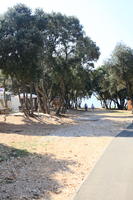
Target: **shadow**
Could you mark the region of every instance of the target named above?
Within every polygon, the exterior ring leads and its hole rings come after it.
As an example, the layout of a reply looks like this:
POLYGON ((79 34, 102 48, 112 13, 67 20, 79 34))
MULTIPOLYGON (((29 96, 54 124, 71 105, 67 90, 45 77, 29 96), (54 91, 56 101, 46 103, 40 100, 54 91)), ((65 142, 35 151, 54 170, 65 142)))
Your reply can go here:
POLYGON ((132 123, 126 128, 129 129, 133 130, 133 123, 132 123))
POLYGON ((55 156, 51 154, 44 154, 44 155, 33 153, 33 154, 24 150, 14 148, 7 146, 3 144, 0 144, 0 159, 1 157, 0 164, 0 199, 3 200, 11 199, 9 200, 40 199, 44 199, 51 200, 51 193, 57 194, 61 193, 62 189, 65 187, 61 182, 58 182, 54 176, 57 173, 61 173, 66 172, 73 173, 69 166, 77 164, 71 160, 62 160, 55 158, 55 156))
POLYGON ((116 137, 133 137, 133 124, 130 124, 126 129, 128 130, 124 130, 119 133, 116 137))
POLYGON ((133 132, 132 132, 125 130, 121 132, 115 137, 133 137, 133 132))
MULTIPOLYGON (((127 115, 123 116, 113 116, 108 114, 113 113, 115 112, 113 111, 106 111, 86 112, 79 112, 75 111, 77 112, 70 112, 69 115, 71 119, 71 116, 75 124, 62 123, 64 124, 50 124, 44 123, 43 118, 36 118, 36 122, 31 119, 23 118, 23 124, 17 124, 2 122, 0 122, 0 132, 4 134, 16 134, 20 135, 39 136, 44 136, 48 135, 52 136, 73 137, 79 137, 83 136, 88 137, 112 136, 114 136, 111 131, 111 128, 109 127, 109 122, 111 127, 119 133, 121 130, 122 120, 121 122, 112 119, 116 119, 118 118, 123 120, 126 119, 130 119, 132 124, 132 119, 133 117, 127 113, 127 115), (107 121, 108 123, 104 123, 102 122, 107 121), (95 130, 99 130, 97 132, 97 134, 95 130), (106 132, 107 129, 107 134, 106 132)), ((116 115, 118 111, 117 112, 115 111, 116 115)), ((57 120, 59 120, 58 117, 57 120)))
POLYGON ((51 124, 47 124, 43 122, 40 118, 35 120, 37 121, 35 123, 33 120, 24 118, 23 121, 25 123, 21 124, 16 124, 5 122, 0 122, 0 131, 1 133, 12 134, 30 135, 36 135, 38 136, 49 135, 49 133, 50 131, 55 129, 57 126, 61 126, 59 125, 51 124))

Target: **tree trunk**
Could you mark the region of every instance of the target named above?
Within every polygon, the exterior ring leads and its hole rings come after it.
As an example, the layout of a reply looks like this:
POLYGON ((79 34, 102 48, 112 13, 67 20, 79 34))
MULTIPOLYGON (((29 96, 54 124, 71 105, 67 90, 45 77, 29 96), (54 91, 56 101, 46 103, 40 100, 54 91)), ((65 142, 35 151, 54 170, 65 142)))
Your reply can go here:
POLYGON ((40 107, 44 113, 45 113, 49 114, 50 112, 50 107, 49 103, 45 90, 43 86, 43 84, 42 82, 40 87, 40 84, 38 87, 36 84, 36 92, 39 100, 40 106, 40 107))
POLYGON ((105 99, 103 99, 103 102, 106 109, 108 109, 108 105, 105 99))
POLYGON ((30 87, 30 116, 33 116, 34 115, 33 106, 33 100, 32 96, 33 84, 31 82, 30 87))

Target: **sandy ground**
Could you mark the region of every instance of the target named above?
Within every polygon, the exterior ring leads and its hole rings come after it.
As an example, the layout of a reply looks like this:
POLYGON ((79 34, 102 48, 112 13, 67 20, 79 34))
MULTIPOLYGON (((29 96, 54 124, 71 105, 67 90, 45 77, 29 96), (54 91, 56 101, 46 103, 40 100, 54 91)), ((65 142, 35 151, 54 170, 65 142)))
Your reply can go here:
POLYGON ((4 117, 0 115, 0 185, 0 200, 25 200, 23 199, 32 200, 36 199, 43 200, 71 200, 79 186, 95 165, 97 161, 115 136, 125 128, 132 122, 132 116, 130 111, 117 111, 113 112, 105 111, 97 111, 95 112, 70 112, 65 116, 60 118, 58 117, 48 115, 44 115, 37 119, 26 119, 22 116, 15 116, 11 115, 6 118, 6 122, 4 122, 4 117))

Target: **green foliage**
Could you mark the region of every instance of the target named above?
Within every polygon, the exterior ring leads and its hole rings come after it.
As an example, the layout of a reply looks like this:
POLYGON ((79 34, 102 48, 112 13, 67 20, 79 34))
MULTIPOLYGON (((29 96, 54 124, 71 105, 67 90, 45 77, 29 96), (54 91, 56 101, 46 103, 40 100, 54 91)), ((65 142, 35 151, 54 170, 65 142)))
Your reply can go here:
POLYGON ((0 65, 3 70, 3 72, 11 76, 16 78, 19 81, 28 83, 29 81, 34 80, 36 76, 35 75, 38 71, 39 57, 39 53, 41 49, 42 43, 41 35, 39 31, 36 26, 36 22, 34 17, 32 14, 30 9, 25 6, 21 4, 20 4, 11 9, 8 10, 3 17, 0 22, 0 65))
POLYGON ((133 49, 130 48, 123 44, 118 44, 115 48, 114 53, 113 51, 112 58, 111 69, 116 78, 120 83, 122 85, 126 88, 127 92, 127 96, 130 98, 132 98, 133 96, 133 75, 132 77, 133 71, 133 49))
MULTIPOLYGON (((123 109, 127 98, 132 99, 133 99, 133 75, 132 77, 133 71, 133 49, 130 48, 125 45, 120 43, 121 44, 116 45, 116 46, 110 58, 105 62, 103 66, 94 71, 94 78, 93 83, 94 85, 94 89, 97 93, 102 101, 104 101, 104 105, 105 103, 106 105, 107 101, 112 101, 116 104, 119 109, 123 109)), ((106 107, 108 107, 107 104, 106 107)))
MULTIPOLYGON (((65 16, 60 13, 53 13, 49 14, 45 13, 41 9, 37 9, 34 14, 29 8, 22 4, 19 4, 14 7, 9 9, 0 20, 0 67, 3 71, 3 72, 11 77, 18 89, 18 91, 27 92, 32 92, 33 90, 37 93, 41 107, 44 112, 49 112, 50 101, 56 96, 60 97, 63 107, 70 103, 71 100, 77 101, 77 98, 90 94, 91 90, 91 79, 92 79, 90 71, 94 67, 94 63, 98 58, 100 54, 99 49, 96 45, 90 38, 86 36, 82 26, 77 18, 65 16)), ((27 104, 25 108, 28 108, 27 104)))
POLYGON ((41 12, 41 15, 45 16, 44 21, 47 17, 47 23, 46 30, 44 30, 43 40, 44 44, 44 53, 42 56, 42 72, 41 83, 38 83, 40 86, 43 79, 43 89, 41 85, 40 88, 43 92, 43 93, 47 94, 47 98, 45 96, 45 102, 49 96, 49 92, 51 95, 51 100, 58 96, 64 104, 69 104, 71 100, 77 100, 77 98, 85 96, 89 93, 90 89, 90 73, 89 69, 91 69, 93 65, 93 62, 97 60, 99 56, 99 49, 93 41, 89 38, 85 36, 82 26, 80 24, 78 19, 74 17, 68 17, 63 15, 59 13, 54 13, 50 14, 46 17, 46 15, 41 12))

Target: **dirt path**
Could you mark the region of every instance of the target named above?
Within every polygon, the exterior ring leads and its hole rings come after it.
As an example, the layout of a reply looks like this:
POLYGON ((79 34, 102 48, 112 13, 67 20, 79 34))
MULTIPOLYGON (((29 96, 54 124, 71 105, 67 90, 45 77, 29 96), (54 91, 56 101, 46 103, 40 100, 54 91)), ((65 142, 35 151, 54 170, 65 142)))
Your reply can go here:
POLYGON ((84 112, 71 113, 67 114, 68 117, 60 118, 48 116, 49 115, 42 117, 40 121, 34 120, 28 121, 21 116, 8 116, 6 124, 1 121, 0 142, 1 140, 0 153, 1 158, 0 167, 0 200, 4 200, 8 199, 15 200, 22 200, 26 199, 31 200, 37 199, 42 200, 70 200, 85 177, 92 169, 103 152, 116 135, 131 122, 132 118, 131 114, 125 111, 121 112, 111 112, 99 111, 94 113, 84 112))

